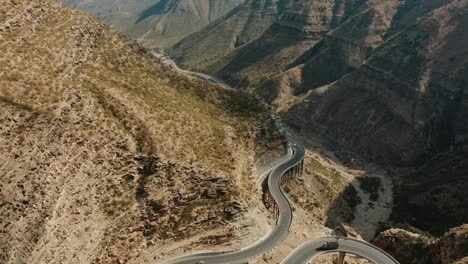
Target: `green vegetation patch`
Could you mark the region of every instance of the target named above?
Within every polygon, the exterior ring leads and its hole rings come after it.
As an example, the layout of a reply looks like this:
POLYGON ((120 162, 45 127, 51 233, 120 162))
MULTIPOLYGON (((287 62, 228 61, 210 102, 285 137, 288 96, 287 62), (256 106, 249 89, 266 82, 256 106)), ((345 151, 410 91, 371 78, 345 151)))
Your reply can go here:
POLYGON ((357 192, 357 191, 354 186, 350 185, 343 193, 342 196, 343 198, 353 210, 358 205, 362 203, 362 201, 357 192))

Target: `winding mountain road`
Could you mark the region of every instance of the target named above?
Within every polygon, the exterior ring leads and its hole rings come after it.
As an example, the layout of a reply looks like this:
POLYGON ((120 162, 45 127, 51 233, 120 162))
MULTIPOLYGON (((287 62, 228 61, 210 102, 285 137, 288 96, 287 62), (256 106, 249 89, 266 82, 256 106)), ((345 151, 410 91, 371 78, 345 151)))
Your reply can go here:
POLYGON ((337 252, 350 253, 367 259, 378 264, 398 264, 398 261, 381 249, 371 244, 362 241, 349 238, 337 237, 326 237, 304 243, 290 254, 287 258, 282 261, 281 264, 307 264, 311 260, 319 255, 337 252), (338 248, 324 251, 317 250, 323 245, 328 242, 338 242, 338 248))
POLYGON ((303 160, 305 152, 304 147, 293 139, 289 139, 290 145, 292 149, 292 154, 289 159, 278 165, 272 169, 268 177, 268 187, 273 198, 277 204, 279 212, 278 221, 272 232, 264 239, 242 250, 226 252, 217 252, 203 253, 181 257, 167 261, 166 264, 193 264, 202 261, 207 264, 243 263, 268 251, 276 247, 286 236, 289 231, 290 226, 292 222, 292 209, 286 197, 283 193, 280 187, 280 181, 283 174, 291 168, 297 165, 303 160))
MULTIPOLYGON (((287 235, 290 230, 293 214, 292 207, 280 187, 281 178, 289 169, 294 167, 304 160, 305 150, 302 144, 293 138, 288 136, 289 147, 288 152, 288 158, 283 159, 280 163, 273 167, 268 175, 268 187, 271 195, 277 205, 279 214, 277 224, 271 233, 263 239, 252 245, 243 249, 229 251, 201 253, 179 257, 164 262, 164 264, 195 264, 199 263, 208 264, 229 264, 248 263, 249 260, 259 256, 273 249, 280 244, 287 235)), ((310 241, 303 244, 292 252, 281 264, 306 264, 311 260, 319 255, 337 252, 348 253, 363 257, 378 264, 400 264, 394 258, 384 251, 373 245, 362 241, 348 238, 338 237, 326 237, 310 241), (338 248, 324 251, 318 249, 327 242, 338 242, 338 248)), ((179 68, 175 62, 165 57, 161 53, 153 52, 153 55, 162 59, 169 64, 175 69, 183 73, 195 76, 220 85, 226 88, 233 89, 223 82, 206 74, 184 70, 179 68)), ((263 180, 262 176, 259 180, 263 180)))

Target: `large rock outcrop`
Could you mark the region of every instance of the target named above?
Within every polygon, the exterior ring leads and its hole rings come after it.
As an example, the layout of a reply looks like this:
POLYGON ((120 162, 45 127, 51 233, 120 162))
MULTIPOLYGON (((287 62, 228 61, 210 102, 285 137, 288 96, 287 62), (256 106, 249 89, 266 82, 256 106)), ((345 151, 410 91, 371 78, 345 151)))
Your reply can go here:
POLYGON ((465 263, 468 258, 468 224, 452 229, 439 238, 431 238, 424 235, 414 233, 401 229, 390 229, 380 233, 372 243, 392 254, 400 263, 415 264, 423 264, 427 263, 440 264, 465 263))

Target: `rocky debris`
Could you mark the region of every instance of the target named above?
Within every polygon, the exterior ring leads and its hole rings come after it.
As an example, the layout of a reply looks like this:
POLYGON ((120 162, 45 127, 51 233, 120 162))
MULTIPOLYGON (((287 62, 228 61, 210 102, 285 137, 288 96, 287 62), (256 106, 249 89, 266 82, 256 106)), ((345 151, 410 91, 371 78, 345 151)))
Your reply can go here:
POLYGON ((456 263, 468 263, 466 261, 468 258, 468 223, 459 227, 453 228, 448 232, 443 235, 435 245, 435 258, 443 264, 455 262, 456 263))
POLYGON ((337 229, 342 235, 343 236, 352 238, 360 240, 364 240, 363 239, 352 227, 342 223, 337 227, 337 229))
POLYGON ((145 223, 144 227, 143 234, 150 239, 156 238, 163 239, 181 239, 189 237, 200 231, 202 226, 204 229, 217 227, 235 219, 235 217, 243 211, 243 207, 239 202, 231 201, 233 190, 233 184, 228 178, 222 177, 210 176, 202 171, 191 168, 186 168, 176 169, 176 164, 158 162, 157 159, 151 159, 150 164, 146 163, 147 170, 139 171, 145 175, 142 188, 145 190, 146 194, 140 204, 141 221, 145 223), (150 197, 161 197, 161 190, 158 186, 169 186, 164 192, 172 195, 157 200, 151 200, 150 197), (176 179, 175 170, 179 172, 176 179), (182 177, 181 174, 187 175, 182 177))
POLYGON ((410 232, 403 229, 394 228, 382 232, 374 239, 372 243, 393 255, 400 263, 417 264, 429 263, 440 264, 465 263, 468 254, 468 224, 452 229, 439 238, 434 238, 424 235, 410 232))
POLYGON ((230 204, 224 208, 224 213, 226 217, 228 220, 232 220, 234 218, 243 211, 246 209, 242 207, 240 203, 234 201, 232 204, 230 204))
POLYGON ((418 263, 431 263, 432 259, 430 255, 427 253, 431 248, 435 242, 427 237, 401 229, 390 229, 380 233, 372 243, 377 246, 388 252, 393 256, 401 263, 415 264, 418 263))
POLYGON ((228 230, 224 231, 223 234, 212 235, 206 236, 201 239, 191 243, 191 248, 194 248, 203 247, 207 245, 217 245, 229 243, 234 237, 235 230, 228 230))

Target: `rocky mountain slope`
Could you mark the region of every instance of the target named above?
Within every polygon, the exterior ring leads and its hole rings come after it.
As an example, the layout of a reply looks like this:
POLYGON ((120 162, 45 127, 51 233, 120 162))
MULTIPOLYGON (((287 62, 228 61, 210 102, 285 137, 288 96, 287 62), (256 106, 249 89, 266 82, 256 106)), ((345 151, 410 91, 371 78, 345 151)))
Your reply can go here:
POLYGON ((449 228, 468 222, 466 210, 468 202, 462 194, 466 186, 467 171, 466 167, 468 127, 467 118, 466 87, 468 72, 468 51, 465 45, 468 35, 465 25, 468 21, 468 3, 464 1, 455 1, 430 13, 408 28, 379 47, 371 58, 367 60, 355 71, 345 76, 332 85, 312 92, 289 111, 291 123, 306 129, 310 129, 324 133, 380 162, 400 166, 409 166, 413 169, 394 172, 403 177, 398 178, 396 190, 398 203, 395 214, 405 213, 406 218, 417 218, 410 222, 421 228, 437 233, 445 232, 449 228), (427 216, 432 215, 440 215, 434 218, 427 216))
POLYGON ((309 2, 311 1, 269 1, 253 0, 247 2, 236 12, 224 17, 200 31, 191 35, 175 45, 171 53, 183 66, 215 74, 235 84, 258 87, 264 80, 271 80, 263 86, 275 86, 275 90, 293 89, 294 95, 334 81, 361 65, 364 60, 370 57, 372 51, 385 41, 405 28, 419 17, 447 3, 446 1, 433 1, 422 4, 418 1, 386 1, 370 0, 309 2), (245 34, 243 28, 254 28, 254 34, 245 34), (204 54, 205 49, 211 51, 209 55, 204 54))
MULTIPOLYGON (((275 19, 283 12, 285 8, 292 1, 283 1, 275 0, 271 1, 261 0, 249 0, 225 16, 210 24, 202 30, 190 35, 179 43, 177 43, 171 53, 180 65, 197 69, 198 70, 205 70, 215 63, 221 60, 231 52, 254 40, 260 36, 273 24, 275 19), (209 55, 205 52, 209 50, 209 55)), ((253 61, 253 57, 248 61, 253 61)))
POLYGON ((438 234, 466 222, 468 200, 463 198, 462 191, 466 187, 467 165, 465 144, 468 130, 466 112, 467 54, 466 43, 468 36, 465 25, 467 25, 467 1, 374 1, 363 1, 247 1, 239 11, 224 17, 179 42, 171 52, 183 66, 217 75, 237 86, 248 87, 280 110, 291 126, 308 133, 322 133, 380 163, 405 168, 394 171, 398 196, 394 218, 438 234), (249 21, 256 21, 256 33, 243 38, 243 27, 251 28, 249 21), (256 15, 267 19, 255 19, 256 15), (207 56, 205 50, 213 51, 207 56))
POLYGON ((335 24, 332 30, 328 31, 317 45, 312 46, 308 51, 300 55, 293 63, 289 64, 284 72, 262 84, 257 92, 264 93, 269 89, 277 90, 280 95, 268 98, 269 102, 278 99, 275 104, 282 104, 289 90, 295 95, 304 93, 308 91, 333 82, 345 75, 360 67, 363 62, 371 56, 377 48, 410 25, 418 18, 436 8, 448 2, 444 1, 434 1, 421 3, 421 1, 366 1, 352 11, 348 19, 344 20, 339 24, 335 24))
POLYGON ((199 30, 213 21, 229 12, 240 4, 244 0, 147 0, 139 1, 117 0, 93 1, 77 0, 62 0, 64 4, 81 9, 94 15, 106 23, 114 26, 119 30, 138 40, 147 47, 152 48, 158 47, 163 48, 170 46, 189 34, 199 30))
POLYGON ((374 240, 375 244, 389 252, 394 256, 402 263, 417 264, 434 263, 432 264, 449 263, 458 264, 467 263, 468 259, 468 224, 452 229, 439 238, 433 238, 426 236, 409 232, 402 229, 390 229, 383 232, 374 240))
POLYGON ((235 226, 242 225, 247 232, 252 224, 247 213, 261 201, 255 187, 253 176, 258 156, 265 150, 263 143, 282 143, 264 108, 256 101, 240 93, 215 87, 206 82, 183 76, 161 63, 138 45, 81 12, 69 9, 53 1, 26 1, 6 0, 0 6, 0 46, 4 50, 0 58, 0 263, 125 263, 133 261, 139 263, 157 262, 167 254, 189 247, 220 244, 243 237, 235 226), (189 240, 196 236, 197 242, 189 240))
POLYGON ((175 45, 171 53, 181 65, 201 71, 206 71, 222 77, 236 84, 240 81, 244 81, 243 86, 256 85, 260 81, 279 73, 303 54, 311 47, 318 43, 329 30, 346 19, 363 1, 296 1, 290 0, 276 1, 250 0, 232 13, 211 24, 201 31, 191 35, 175 45), (211 52, 208 56, 201 53, 208 48, 211 52))
POLYGON ((237 45, 235 40, 243 35, 233 29, 243 28, 245 23, 234 23, 253 14, 261 1, 252 1, 245 5, 246 14, 227 16, 178 43, 171 52, 183 66, 215 74, 240 87, 248 87, 280 110, 290 126, 307 135, 322 134, 388 167, 394 175, 395 187, 395 206, 392 217, 395 222, 411 225, 439 236, 452 228, 468 222, 468 200, 464 195, 468 178, 467 139, 468 133, 466 91, 468 71, 467 29, 467 1, 423 1, 417 0, 397 1, 324 1, 311 3, 304 1, 273 1, 267 3, 276 4, 272 19, 258 24, 263 26, 259 32, 237 45), (208 56, 201 50, 214 50, 208 56))

